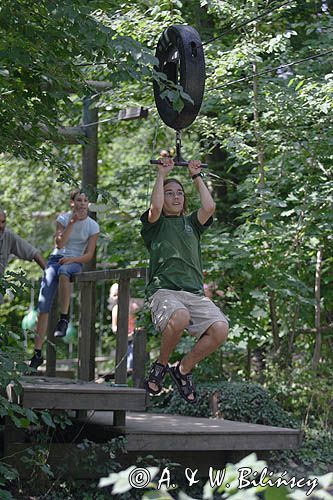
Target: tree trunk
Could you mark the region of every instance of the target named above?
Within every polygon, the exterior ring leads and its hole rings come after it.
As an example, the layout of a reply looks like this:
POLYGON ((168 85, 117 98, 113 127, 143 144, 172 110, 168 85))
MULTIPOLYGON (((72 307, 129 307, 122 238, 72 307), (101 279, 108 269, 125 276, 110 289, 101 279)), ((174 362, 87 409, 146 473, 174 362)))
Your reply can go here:
POLYGON ((269 295, 269 301, 270 313, 271 323, 272 333, 273 337, 274 351, 277 352, 280 346, 280 341, 279 337, 278 326, 276 310, 276 306, 275 295, 274 291, 270 291, 268 295, 269 295))
POLYGON ((259 119, 258 87, 257 63, 253 61, 253 88, 254 110, 254 132, 256 140, 259 175, 259 184, 261 192, 264 189, 265 185, 264 156, 264 151, 261 138, 259 119))
POLYGON ((291 330, 289 331, 288 340, 288 358, 289 364, 291 363, 293 351, 293 348, 296 335, 296 328, 299 317, 299 314, 300 306, 298 299, 295 305, 295 310, 292 322, 291 330))
POLYGON ((320 305, 320 292, 321 294, 320 287, 321 278, 322 258, 322 248, 317 251, 316 269, 315 278, 315 320, 316 338, 314 351, 313 355, 312 364, 313 368, 316 369, 319 363, 321 347, 322 339, 321 335, 320 322, 320 316, 321 312, 320 305))

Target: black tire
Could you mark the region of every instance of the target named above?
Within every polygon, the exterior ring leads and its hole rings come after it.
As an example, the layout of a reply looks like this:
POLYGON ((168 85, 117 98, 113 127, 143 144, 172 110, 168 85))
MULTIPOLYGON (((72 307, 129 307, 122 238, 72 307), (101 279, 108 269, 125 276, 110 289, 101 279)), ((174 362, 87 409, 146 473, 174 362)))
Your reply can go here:
POLYGON ((201 40, 199 34, 193 27, 185 25, 173 25, 164 30, 158 42, 156 50, 156 56, 159 61, 159 66, 154 69, 165 74, 168 80, 181 85, 186 93, 190 96, 194 103, 194 105, 184 99, 184 107, 180 113, 174 110, 172 106, 172 102, 167 98, 161 99, 162 92, 157 82, 154 80, 154 96, 157 109, 161 118, 166 125, 176 130, 180 130, 189 126, 194 121, 200 110, 201 105, 204 93, 205 77, 205 65, 204 54, 201 40))

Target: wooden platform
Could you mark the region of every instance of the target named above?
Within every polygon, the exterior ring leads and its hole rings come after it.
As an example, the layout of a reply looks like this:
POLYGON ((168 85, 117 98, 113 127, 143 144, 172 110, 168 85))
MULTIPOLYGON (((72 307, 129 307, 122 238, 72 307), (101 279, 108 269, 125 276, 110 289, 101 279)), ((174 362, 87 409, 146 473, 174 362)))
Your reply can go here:
MULTIPOLYGON (((77 445, 85 439, 102 445, 95 449, 100 461, 108 459, 103 446, 113 438, 123 435, 126 439, 126 453, 117 455, 116 459, 125 468, 136 463, 138 457, 153 456, 157 459, 167 459, 174 463, 178 463, 184 468, 198 469, 199 474, 207 477, 209 467, 223 468, 227 462, 235 463, 250 453, 255 452, 259 458, 268 458, 268 451, 294 449, 301 445, 302 433, 297 429, 292 429, 244 423, 218 419, 187 417, 183 416, 130 411, 126 413, 126 425, 114 425, 116 411, 93 411, 83 418, 74 418, 73 424, 54 436, 53 442, 50 446, 49 464, 53 467, 63 466, 65 457, 68 477, 86 479, 97 478, 95 468, 77 466, 78 463, 89 463, 88 457, 89 451, 77 445)), ((12 425, 7 425, 4 437, 4 455, 9 464, 13 456, 15 467, 19 466, 19 458, 25 454, 32 435, 26 435, 23 430, 14 429, 12 425)), ((97 399, 104 402, 104 408, 128 394, 129 388, 106 387, 102 385, 97 399)), ((25 405, 43 406, 36 401, 36 394, 51 407, 51 400, 36 390, 36 383, 25 381, 23 401, 25 405)), ((69 383, 69 394, 73 397, 73 391, 79 391, 73 404, 68 403, 70 407, 81 405, 87 409, 91 403, 85 403, 79 399, 89 397, 90 391, 86 386, 91 384, 69 383)), ((122 398, 121 405, 128 407, 131 403, 125 403, 122 398)), ((49 383, 43 383, 40 387, 49 388, 49 383)), ((21 471, 23 477, 27 473, 23 467, 21 471)), ((57 408, 56 397, 52 407, 57 408)))
MULTIPOLYGON (((260 459, 268 459, 270 451, 296 449, 301 445, 302 435, 301 430, 237 422, 219 419, 200 418, 161 414, 128 412, 126 416, 126 426, 117 433, 126 436, 126 453, 118 460, 126 467, 135 464, 137 457, 151 455, 156 458, 165 459, 178 463, 183 467, 198 469, 200 475, 207 476, 209 467, 221 468, 228 462, 235 463, 254 451, 260 459)), ((115 429, 110 426, 112 419, 112 412, 95 412, 85 423, 85 433, 89 439, 98 436, 102 440, 106 441, 115 436, 115 429)))
MULTIPOLYGON (((276 450, 297 448, 300 444, 302 436, 301 430, 230 421, 231 420, 188 417, 176 415, 150 413, 128 412, 126 416, 126 425, 123 432, 127 439, 127 450, 144 452, 186 450, 190 451, 233 450, 246 450, 250 451, 261 450, 276 450)), ((99 436, 111 431, 112 412, 96 412, 89 419, 89 425, 99 436)))
POLYGON ((15 402, 26 408, 40 409, 67 410, 136 410, 143 411, 146 407, 146 390, 119 385, 99 384, 93 382, 87 382, 76 380, 61 378, 48 377, 36 375, 37 376, 23 377, 21 381, 23 392, 21 395, 17 396, 11 383, 7 388, 7 395, 10 402, 15 402))
MULTIPOLYGON (((126 436, 125 448, 127 453, 117 454, 116 460, 125 468, 136 463, 138 457, 152 456, 158 459, 169 460, 173 463, 178 463, 184 469, 188 467, 198 470, 198 474, 207 478, 209 467, 222 468, 228 463, 235 463, 254 451, 260 459, 267 459, 270 451, 292 449, 297 448, 301 442, 301 434, 299 430, 243 423, 217 419, 199 418, 160 414, 132 412, 126 413, 126 427, 112 426, 113 412, 99 411, 90 414, 87 418, 75 419, 72 426, 62 432, 62 443, 58 440, 50 446, 49 464, 53 467, 63 466, 64 455, 69 458, 66 468, 68 477, 91 479, 96 478, 95 468, 76 467, 78 463, 83 464, 87 459, 87 451, 76 445, 84 439, 102 444, 100 448, 94 448, 101 461, 108 459, 102 446, 116 436, 126 436)), ((29 445, 16 442, 11 445, 10 456, 19 457, 29 445)))

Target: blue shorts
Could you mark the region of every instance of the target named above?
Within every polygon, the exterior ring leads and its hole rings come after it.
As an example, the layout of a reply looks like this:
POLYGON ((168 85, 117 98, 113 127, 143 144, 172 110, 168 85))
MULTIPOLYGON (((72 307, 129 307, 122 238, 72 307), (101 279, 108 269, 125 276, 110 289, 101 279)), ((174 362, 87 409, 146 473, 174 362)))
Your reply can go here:
POLYGON ((50 312, 56 291, 57 291, 59 277, 61 274, 71 278, 73 274, 80 272, 82 269, 82 264, 80 263, 59 264, 59 260, 65 256, 58 254, 56 255, 50 255, 47 264, 41 284, 38 301, 38 311, 42 313, 46 313, 50 312))

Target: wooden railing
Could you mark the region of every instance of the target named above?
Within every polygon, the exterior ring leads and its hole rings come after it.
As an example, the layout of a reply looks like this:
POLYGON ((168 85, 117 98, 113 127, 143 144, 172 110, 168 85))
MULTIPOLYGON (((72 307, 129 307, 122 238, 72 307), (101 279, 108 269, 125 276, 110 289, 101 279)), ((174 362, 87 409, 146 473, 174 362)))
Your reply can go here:
MULTIPOLYGON (((79 379, 87 381, 95 380, 95 350, 96 346, 95 325, 95 294, 96 282, 101 281, 116 281, 119 283, 118 296, 118 310, 117 323, 115 384, 126 384, 127 378, 128 321, 130 294, 130 280, 136 278, 145 278, 146 274, 146 268, 134 268, 130 269, 111 269, 81 272, 74 276, 73 282, 79 285, 80 295, 80 308, 79 323, 78 346, 78 371, 77 375, 79 379)), ((58 318, 58 314, 56 300, 49 317, 48 332, 47 336, 48 340, 46 351, 46 375, 51 377, 56 375, 56 351, 53 346, 55 341, 53 334, 58 318)), ((136 350, 139 354, 143 349, 138 345, 136 350)))

